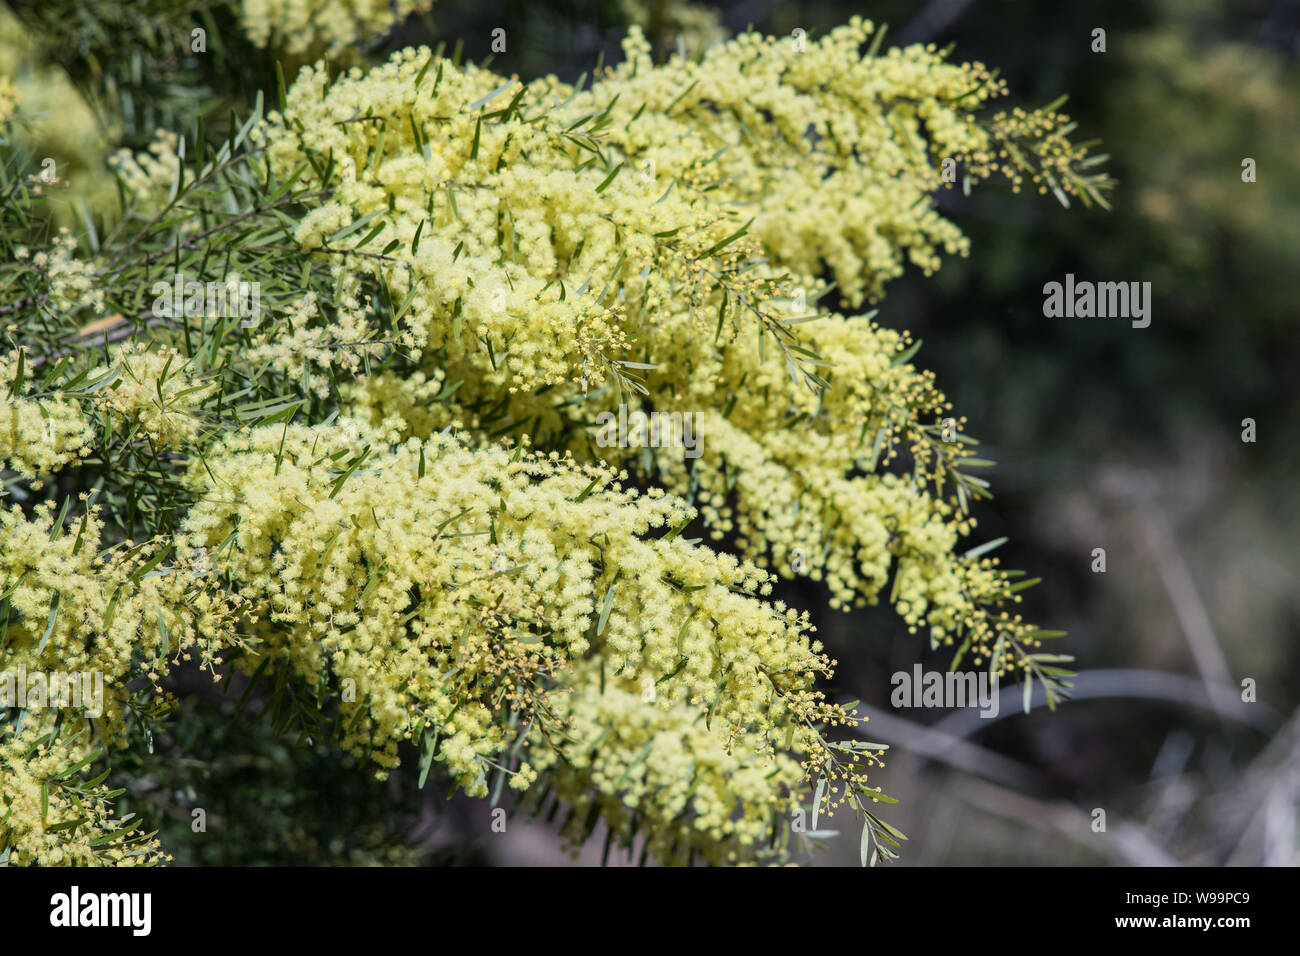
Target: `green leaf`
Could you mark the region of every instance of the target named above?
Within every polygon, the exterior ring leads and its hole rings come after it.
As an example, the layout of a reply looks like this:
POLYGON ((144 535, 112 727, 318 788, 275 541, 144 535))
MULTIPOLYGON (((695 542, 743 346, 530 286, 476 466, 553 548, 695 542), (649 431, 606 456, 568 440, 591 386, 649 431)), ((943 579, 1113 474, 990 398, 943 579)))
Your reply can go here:
POLYGON ((409 309, 415 296, 419 290, 419 286, 412 282, 411 288, 398 309, 394 315, 394 320, 400 320, 406 313, 409 309))
POLYGON ((980 546, 971 549, 965 553, 964 557, 968 559, 976 559, 1004 544, 1009 539, 1006 537, 1001 537, 988 542, 980 546))
POLYGON ((373 228, 367 234, 364 238, 357 243, 354 248, 360 249, 365 246, 377 236, 385 227, 385 223, 381 222, 375 224, 373 228))
POLYGON ((688 662, 688 658, 683 656, 672 671, 662 676, 655 681, 656 685, 663 683, 677 676, 685 667, 688 662))
POLYGON ((924 340, 918 339, 913 345, 904 351, 894 356, 891 360, 891 366, 896 367, 907 363, 918 352, 924 340))
POLYGON ((605 628, 615 599, 618 574, 616 574, 614 582, 612 582, 604 598, 597 626, 596 635, 600 636, 603 632, 605 628))
POLYGON ((993 651, 989 661, 989 673, 991 678, 996 673, 1001 654, 1006 638, 1006 631, 1000 632, 993 651))
POLYGON ((51 636, 59 609, 61 594, 56 590, 50 609, 45 630, 41 638, 36 651, 36 656, 38 659, 46 646, 51 636))
POLYGON ((105 612, 103 624, 103 629, 106 633, 110 630, 116 610, 121 588, 120 584, 114 591, 111 596, 105 612))
POLYGON ((444 529, 451 524, 456 521, 471 513, 472 508, 466 508, 458 514, 447 519, 436 527, 434 534, 435 539, 439 537, 444 529))
POLYGON ((15 375, 7 396, 11 399, 18 395, 23 386, 25 375, 25 349, 20 347, 17 351, 17 362, 15 375))
POLYGON ((581 503, 586 499, 600 481, 602 476, 598 476, 591 481, 575 500, 575 503, 581 503))
POLYGON ((364 604, 387 568, 387 562, 382 562, 377 569, 372 572, 366 585, 357 601, 358 605, 364 604))
POLYGON ((481 136, 482 116, 476 120, 475 130, 470 152, 469 157, 471 161, 476 160, 478 156, 481 136))
POLYGON ((451 385, 444 387, 432 401, 433 403, 442 402, 449 398, 464 384, 464 380, 460 380, 451 385))
POLYGON ((56 540, 63 530, 63 527, 70 504, 71 498, 66 495, 63 505, 57 518, 53 523, 49 539, 52 542, 56 540))
POLYGON ((324 244, 330 246, 339 240, 358 230, 380 215, 389 212, 385 207, 369 213, 325 238, 324 244))
POLYGON ((598 194, 603 192, 614 180, 625 166, 625 162, 620 162, 596 188, 595 191, 598 194))
MULTIPOLYGON (((470 104, 465 109, 466 112, 473 112, 497 96, 511 87, 516 81, 512 79, 501 86, 479 98, 470 104)), ((440 75, 441 73, 441 64, 440 66, 440 75)))
POLYGON ((342 489, 347 480, 360 466, 369 456, 371 451, 371 445, 366 445, 361 454, 353 459, 345 472, 336 479, 328 496, 331 500, 335 498, 342 489))
POLYGON ((906 841, 909 838, 900 830, 881 819, 873 817, 873 822, 884 830, 898 839, 906 841))
POLYGON ((158 566, 171 549, 170 544, 158 551, 152 559, 132 573, 131 577, 132 583, 139 584, 148 573, 158 566))
POLYGON ((704 259, 710 258, 741 237, 747 232, 754 219, 752 218, 735 232, 717 243, 698 257, 704 259))
POLYGON ((161 606, 157 608, 157 620, 161 639, 162 653, 163 658, 170 653, 170 636, 164 618, 161 606))
MULTIPOLYGON (((1009 595, 1034 586, 1041 582, 1042 578, 1032 578, 1018 583, 1007 588, 1006 591, 1009 595)), ((1032 636, 1032 633, 1024 635, 1028 637, 1032 636)))
POLYGON ((699 81, 698 79, 693 81, 674 98, 663 111, 663 116, 668 116, 676 105, 697 86, 699 81))
POLYGON ((72 776, 79 771, 105 755, 107 751, 101 748, 95 752, 73 765, 66 769, 55 777, 56 780, 64 780, 72 776))
POLYGON ((63 822, 46 828, 46 832, 54 833, 74 828, 86 822, 87 818, 80 817, 73 820, 63 822))
POLYGON ((882 24, 876 32, 866 54, 867 59, 874 58, 881 46, 888 28, 886 24, 882 24))
POLYGON ((439 735, 437 729, 430 732, 426 731, 419 764, 418 788, 423 789, 427 780, 436 750, 439 735))
POLYGON ((277 88, 279 99, 281 114, 285 111, 287 104, 287 100, 284 75, 281 63, 277 60, 275 67, 276 73, 277 88))

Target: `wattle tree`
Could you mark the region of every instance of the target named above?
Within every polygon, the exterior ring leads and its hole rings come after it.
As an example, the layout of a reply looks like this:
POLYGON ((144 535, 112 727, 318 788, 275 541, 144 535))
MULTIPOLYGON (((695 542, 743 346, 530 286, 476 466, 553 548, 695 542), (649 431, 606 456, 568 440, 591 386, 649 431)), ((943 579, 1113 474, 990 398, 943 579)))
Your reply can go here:
MULTIPOLYGON (((148 748, 187 698, 173 686, 181 670, 266 693, 270 724, 301 752, 355 753, 378 775, 405 774, 536 812, 561 810, 575 845, 603 822, 611 843, 664 863, 785 861, 808 840, 789 825, 798 813, 856 815, 864 863, 895 857, 903 835, 886 821, 889 798, 869 775, 886 750, 859 733, 853 705, 826 698, 833 667, 805 613, 770 596, 776 577, 811 577, 837 610, 889 601, 919 640, 953 648, 952 663, 1041 683, 1052 703, 1068 692, 1069 656, 1045 652, 1046 632, 1015 611, 1027 581, 1001 568, 975 530, 986 462, 918 358, 902 317, 866 311, 909 263, 928 274, 969 244, 933 197, 994 178, 1102 205, 1108 183, 1057 108, 993 110, 1005 87, 991 70, 922 45, 884 49, 875 25, 859 18, 823 37, 746 35, 658 63, 639 28, 627 33, 622 61, 577 84, 507 77, 423 46, 375 60, 359 41, 425 4, 244 2, 221 22, 270 61, 295 65, 219 132, 190 99, 158 100, 163 125, 149 149, 47 158, 50 122, 28 109, 30 69, 0 79, 4 134, 0 274, 0 463, 9 506, 0 516, 0 699, 0 857, 16 864, 159 864, 170 858, 149 820, 115 815, 114 756, 148 748), (18 695, 23 674, 101 673, 100 711, 18 695), (638 435, 604 425, 632 416, 691 424, 638 435)), ((144 17, 174 48, 158 69, 186 70, 216 22, 163 3, 144 17)), ((69 116, 122 106, 111 72, 97 101, 64 84, 69 116)), ((107 139, 139 120, 140 103, 100 124, 107 139)), ((41 50, 43 20, 0 66, 41 50)))

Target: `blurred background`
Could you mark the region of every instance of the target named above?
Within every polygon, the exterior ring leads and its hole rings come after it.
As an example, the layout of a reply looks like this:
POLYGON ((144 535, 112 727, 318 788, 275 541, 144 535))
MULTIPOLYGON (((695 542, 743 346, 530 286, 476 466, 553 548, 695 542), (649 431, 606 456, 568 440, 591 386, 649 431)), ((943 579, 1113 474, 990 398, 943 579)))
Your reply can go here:
MULTIPOLYGON (((889 25, 886 43, 955 43, 952 57, 998 67, 1012 89, 1009 105, 1042 106, 1066 92, 1078 139, 1099 139, 1117 183, 1110 212, 1061 207, 1052 197, 1015 196, 1001 184, 941 196, 942 208, 973 240, 970 259, 949 259, 933 279, 915 272, 889 286, 878 319, 925 340, 915 362, 930 369, 997 465, 974 544, 1004 535, 1003 564, 1044 580, 1025 595, 1026 618, 1070 632, 1058 649, 1078 657, 1077 697, 1050 713, 1039 698, 1026 716, 1018 687, 1004 688, 998 720, 963 711, 890 708, 890 675, 920 662, 940 671, 949 663, 889 612, 831 613, 818 585, 786 585, 784 599, 810 611, 838 667, 834 698, 862 700, 870 737, 894 746, 886 767, 872 779, 900 802, 885 817, 910 835, 900 865, 1294 865, 1300 862, 1300 497, 1297 493, 1300 332, 1300 0, 979 0, 689 3, 654 0, 439 0, 429 17, 417 17, 375 47, 463 40, 465 58, 487 60, 494 27, 508 27, 508 50, 492 66, 525 77, 553 72, 567 81, 617 58, 628 23, 641 22, 660 51, 693 50, 750 26, 782 36, 799 27, 814 37, 858 14, 889 25), (1042 286, 1069 273, 1083 280, 1151 282, 1152 325, 1142 330, 1116 320, 1044 319, 1042 286), (1244 158, 1256 160, 1256 183, 1242 183, 1244 158), (1092 52, 1095 29, 1106 30, 1106 52, 1092 52), (1105 549, 1106 572, 1093 571, 1096 548, 1105 549), (1255 441, 1242 441, 1245 418, 1255 421, 1255 441), (1255 702, 1243 703, 1243 681, 1253 682, 1255 702)), ((410 773, 378 783, 352 760, 278 741, 265 721, 232 718, 239 691, 221 697, 195 677, 185 707, 153 754, 130 769, 139 812, 160 823, 178 864, 551 864, 567 859, 553 823, 512 818, 505 833, 493 833, 488 804, 417 789, 410 773), (208 833, 191 833, 191 807, 207 809, 208 833)), ((160 116, 126 112, 126 128, 100 131, 116 142, 143 148, 169 108, 209 103, 201 69, 237 70, 249 88, 274 88, 232 40, 183 84, 142 75, 119 91, 159 105, 160 116)), ((850 819, 843 830, 813 862, 856 866, 859 841, 850 819)), ((14 3, 20 21, 41 25, 41 5, 14 3)), ((599 863, 601 834, 576 858, 599 863)))

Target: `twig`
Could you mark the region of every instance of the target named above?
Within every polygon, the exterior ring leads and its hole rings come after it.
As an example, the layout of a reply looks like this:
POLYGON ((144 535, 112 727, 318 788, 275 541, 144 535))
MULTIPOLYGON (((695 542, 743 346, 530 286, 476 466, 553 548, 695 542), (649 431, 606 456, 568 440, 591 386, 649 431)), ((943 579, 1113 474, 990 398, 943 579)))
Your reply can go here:
POLYGON ((1136 474, 1114 473, 1108 476, 1107 484, 1132 499, 1143 535, 1154 557, 1157 570, 1168 594, 1199 673, 1208 691, 1215 685, 1231 686, 1234 681, 1211 621, 1187 564, 1178 547, 1166 516, 1153 493, 1154 481, 1147 473, 1141 472, 1136 474))
POLYGON ((1026 795, 1023 791, 1044 788, 1044 778, 1036 771, 1011 759, 964 740, 936 726, 925 727, 860 704, 858 709, 867 716, 872 735, 897 741, 901 750, 985 779, 965 781, 955 790, 963 800, 987 812, 1023 823, 1046 825, 1092 850, 1113 856, 1126 863, 1142 866, 1174 866, 1179 862, 1161 849, 1142 826, 1111 816, 1106 837, 1098 841, 1090 826, 1091 818, 1083 809, 1063 801, 1049 803, 1026 795))
MULTIPOLYGON (((1263 733, 1272 733, 1281 722, 1283 716, 1263 702, 1248 704, 1241 701, 1238 691, 1230 685, 1206 685, 1199 679, 1178 673, 1138 669, 1085 670, 1075 677, 1071 696, 1073 700, 1129 698, 1169 702, 1186 707, 1208 710, 1220 717, 1245 724, 1263 733)), ((951 714, 934 725, 934 729, 960 737, 968 736, 1002 719, 1023 713, 1019 706, 1022 685, 999 689, 999 709, 996 717, 981 718, 977 712, 961 711, 951 714)), ((1044 701, 1037 691, 1030 708, 1044 706, 1044 701)))

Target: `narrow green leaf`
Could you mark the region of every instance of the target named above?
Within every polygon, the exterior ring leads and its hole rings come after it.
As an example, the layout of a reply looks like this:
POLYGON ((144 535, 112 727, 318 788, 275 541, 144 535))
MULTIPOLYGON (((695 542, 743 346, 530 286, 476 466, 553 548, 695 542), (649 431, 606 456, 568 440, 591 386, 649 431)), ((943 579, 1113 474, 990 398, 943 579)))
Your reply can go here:
POLYGON ((891 366, 896 367, 907 363, 918 352, 924 340, 918 339, 914 344, 904 351, 894 356, 891 361, 891 366))
POLYGON ((469 157, 471 161, 476 160, 478 156, 481 136, 482 117, 479 117, 476 121, 475 129, 470 152, 469 157))
POLYGON ((976 559, 1004 544, 1009 539, 1006 537, 1001 537, 988 542, 980 546, 971 549, 965 553, 964 557, 968 559, 976 559))
POLYGON ((699 258, 704 259, 710 258, 741 237, 747 232, 754 219, 752 218, 738 230, 717 243, 701 254, 699 258))
POLYGON ((470 104, 465 109, 466 112, 473 112, 512 86, 516 81, 512 79, 501 86, 479 98, 470 104))
POLYGON ((157 610, 157 619, 161 641, 162 651, 162 656, 165 657, 170 653, 170 637, 168 629, 165 622, 161 606, 157 610))
POLYGON ((604 597, 596 631, 596 635, 600 636, 603 632, 606 626, 616 595, 616 587, 618 576, 616 573, 614 582, 612 582, 604 597))
POLYGON ((36 651, 36 656, 38 659, 46 646, 51 636, 55 624, 60 603, 61 596, 60 592, 56 591, 50 609, 45 630, 41 638, 36 651))
POLYGON ((625 162, 620 162, 596 188, 595 191, 598 194, 603 192, 614 180, 625 166, 625 162))

